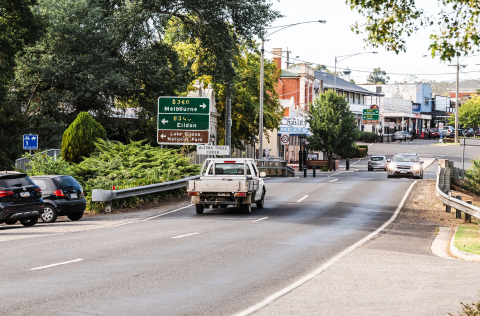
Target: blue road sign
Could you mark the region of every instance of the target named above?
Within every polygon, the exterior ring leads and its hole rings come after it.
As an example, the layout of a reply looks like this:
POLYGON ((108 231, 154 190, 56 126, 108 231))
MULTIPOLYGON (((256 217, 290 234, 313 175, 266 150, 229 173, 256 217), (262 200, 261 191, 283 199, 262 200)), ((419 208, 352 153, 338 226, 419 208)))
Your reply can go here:
POLYGON ((38 135, 23 135, 23 149, 28 150, 34 150, 38 149, 38 135))

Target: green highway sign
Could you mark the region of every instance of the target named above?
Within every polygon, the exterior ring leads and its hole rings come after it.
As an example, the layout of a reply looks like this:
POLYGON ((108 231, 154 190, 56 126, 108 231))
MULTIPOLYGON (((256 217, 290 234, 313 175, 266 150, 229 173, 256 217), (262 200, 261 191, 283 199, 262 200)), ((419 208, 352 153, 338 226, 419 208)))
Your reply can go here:
POLYGON ((205 130, 209 130, 209 115, 182 114, 159 114, 158 121, 158 129, 167 130, 186 130, 190 131, 205 130))
POLYGON ((184 145, 184 144, 193 145, 200 143, 209 143, 210 119, 210 98, 186 97, 171 97, 162 97, 158 98, 157 144, 184 145))
POLYGON ((380 119, 379 110, 380 109, 364 109, 363 112, 363 124, 375 124, 373 125, 379 124, 380 119))

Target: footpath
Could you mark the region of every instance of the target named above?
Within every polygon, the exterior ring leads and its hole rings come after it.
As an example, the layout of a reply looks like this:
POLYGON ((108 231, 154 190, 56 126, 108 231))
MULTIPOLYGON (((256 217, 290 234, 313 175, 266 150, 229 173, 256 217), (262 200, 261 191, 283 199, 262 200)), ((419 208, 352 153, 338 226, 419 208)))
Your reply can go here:
POLYGON ((461 309, 460 302, 471 303, 479 300, 480 276, 477 272, 480 267, 480 263, 464 261, 458 259, 438 257, 432 253, 431 246, 440 225, 430 214, 422 214, 419 206, 440 202, 432 197, 426 197, 425 192, 435 181, 419 181, 395 221, 384 230, 379 236, 355 250, 312 279, 257 311, 252 315, 440 315, 457 314, 461 309))

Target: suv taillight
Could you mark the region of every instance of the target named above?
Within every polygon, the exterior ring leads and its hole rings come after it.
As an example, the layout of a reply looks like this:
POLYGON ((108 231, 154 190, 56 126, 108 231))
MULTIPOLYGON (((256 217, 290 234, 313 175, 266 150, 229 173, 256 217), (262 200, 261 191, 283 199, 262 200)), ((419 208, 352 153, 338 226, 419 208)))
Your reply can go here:
POLYGON ((64 194, 62 190, 56 190, 52 193, 55 195, 59 197, 64 197, 64 194))
POLYGON ((12 191, 0 191, 0 197, 4 197, 9 195, 13 195, 15 193, 12 191))
POLYGON ((37 188, 36 187, 35 192, 41 192, 42 191, 41 188, 37 188))

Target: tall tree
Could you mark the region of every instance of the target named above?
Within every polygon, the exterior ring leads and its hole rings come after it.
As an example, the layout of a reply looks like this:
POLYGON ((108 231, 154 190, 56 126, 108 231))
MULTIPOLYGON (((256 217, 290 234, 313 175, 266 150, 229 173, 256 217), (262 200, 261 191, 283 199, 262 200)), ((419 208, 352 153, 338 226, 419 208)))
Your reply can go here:
POLYGON ((372 73, 370 73, 367 79, 368 84, 369 83, 376 84, 386 84, 390 78, 387 75, 386 77, 386 72, 381 70, 380 66, 379 68, 374 68, 372 73))
POLYGON ((480 97, 474 97, 469 100, 463 105, 459 109, 459 114, 458 112, 459 119, 459 123, 464 127, 473 128, 475 132, 480 125, 480 97))
POLYGON ((383 46, 388 50, 398 53, 406 50, 405 36, 409 37, 421 28, 436 25, 438 30, 430 35, 431 42, 430 47, 432 57, 439 56, 443 60, 451 60, 454 56, 467 55, 479 50, 480 31, 478 27, 480 15, 480 7, 477 0, 438 0, 440 12, 433 15, 429 14, 419 7, 421 0, 377 0, 373 1, 357 0, 347 0, 347 4, 354 10, 365 16, 365 21, 355 23, 351 28, 357 33, 364 33, 366 43, 375 47, 383 46))
POLYGON ((328 90, 324 94, 320 94, 319 98, 315 99, 310 111, 309 116, 310 130, 313 135, 309 139, 308 149, 325 152, 328 156, 329 166, 334 154, 337 154, 343 151, 347 151, 358 141, 359 133, 355 120, 354 115, 350 110, 349 105, 343 96, 339 96, 332 90, 328 90))

